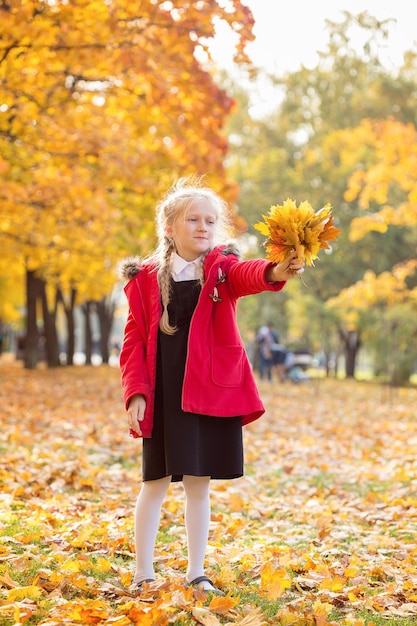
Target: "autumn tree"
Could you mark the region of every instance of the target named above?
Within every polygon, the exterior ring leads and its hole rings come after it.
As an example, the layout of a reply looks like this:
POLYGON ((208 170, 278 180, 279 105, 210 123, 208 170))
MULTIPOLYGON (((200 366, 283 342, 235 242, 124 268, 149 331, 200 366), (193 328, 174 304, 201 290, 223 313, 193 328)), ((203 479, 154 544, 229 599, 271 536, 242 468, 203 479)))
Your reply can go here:
MULTIPOLYGON (((417 328, 415 320, 417 250, 416 246, 417 236, 417 153, 416 146, 417 132, 415 127, 390 118, 386 120, 365 120, 346 137, 351 155, 362 153, 360 164, 350 177, 345 196, 348 201, 358 200, 362 213, 351 222, 350 239, 354 242, 367 238, 370 232, 380 233, 381 238, 387 239, 390 233, 402 233, 402 246, 406 240, 409 259, 378 275, 368 272, 362 281, 351 287, 352 295, 359 293, 362 302, 352 296, 350 307, 355 303, 357 309, 376 304, 384 312, 381 331, 385 336, 392 337, 390 348, 392 366, 389 370, 391 381, 396 384, 407 382, 415 364, 417 328), (366 146, 366 158, 364 158, 364 146, 366 146)), ((346 296, 343 292, 339 295, 339 306, 343 307, 346 296)))
MULTIPOLYGON (((375 141, 365 126, 389 120, 409 129, 409 138, 402 144, 405 152, 412 142, 412 132, 417 122, 414 101, 417 71, 416 57, 411 52, 406 55, 402 68, 388 69, 381 60, 381 51, 390 29, 390 21, 380 21, 366 13, 354 16, 346 12, 341 23, 327 21, 329 37, 327 47, 321 54, 317 67, 310 69, 304 67, 283 77, 272 77, 280 104, 272 113, 257 121, 250 116, 250 101, 245 113, 240 113, 241 135, 236 124, 232 127, 233 151, 229 159, 231 174, 236 177, 242 191, 238 201, 243 214, 252 225, 270 205, 280 203, 288 197, 301 201, 307 199, 316 209, 331 202, 341 233, 329 258, 322 254, 314 269, 306 271, 304 278, 309 288, 304 293, 317 299, 317 306, 311 307, 310 318, 304 325, 304 341, 315 347, 321 343, 324 350, 338 352, 341 337, 345 353, 345 364, 349 364, 349 374, 354 375, 356 358, 361 341, 362 327, 346 326, 341 316, 337 321, 335 309, 330 315, 324 304, 329 299, 362 278, 367 270, 371 270, 378 274, 388 271, 396 264, 407 261, 415 252, 415 237, 406 227, 389 228, 384 234, 369 229, 366 236, 352 241, 349 228, 356 225, 355 218, 365 217, 358 191, 359 180, 369 169, 370 177, 375 177, 379 157, 375 151, 375 141), (364 43, 363 49, 358 52, 351 43, 352 34, 359 32, 364 43), (313 327, 318 334, 312 339, 313 327), (382 245, 384 254, 377 254, 382 245), (314 314, 320 317, 312 322, 314 314), (356 180, 356 195, 353 186, 356 180)), ((397 190, 391 197, 396 209, 404 200, 404 189, 400 192, 394 180, 399 174, 399 164, 388 184, 392 193, 397 190)), ((287 339, 298 338, 301 330, 288 328, 287 339)), ((413 150, 408 150, 410 163, 414 161, 413 150)), ((276 317, 280 317, 283 309, 276 309, 276 317)), ((385 174, 393 163, 387 162, 385 174)), ((256 232, 250 229, 250 237, 256 236, 256 232)), ((373 212, 377 208, 373 200, 373 212)))
MULTIPOLYGON (((227 147, 223 126, 234 100, 214 81, 208 44, 218 21, 223 19, 237 35, 235 62, 248 63, 243 49, 252 36, 252 14, 239 0, 234 0, 226 7, 214 0, 201 3, 151 1, 106 3, 102 0, 47 3, 39 0, 1 3, 0 37, 0 142, 1 210, 0 217, 1 259, 5 264, 18 259, 26 271, 27 294, 26 367, 36 366, 37 304, 43 302, 44 326, 50 348, 54 342, 53 331, 56 308, 65 301, 67 318, 71 320, 71 305, 86 299, 103 301, 115 279, 114 267, 117 258, 129 251, 147 252, 153 244, 153 207, 156 199, 178 175, 187 173, 210 174, 210 182, 229 199, 234 199, 235 187, 225 175, 223 165, 227 147)), ((51 350, 50 364, 56 364, 56 349, 51 350)))
POLYGON ((362 328, 369 349, 376 358, 378 374, 383 374, 393 384, 403 384, 407 382, 413 370, 417 346, 417 328, 415 322, 415 316, 417 301, 417 287, 410 286, 410 278, 414 277, 417 266, 417 259, 398 264, 390 270, 377 275, 369 269, 362 279, 339 293, 336 297, 329 300, 327 304, 330 309, 336 308, 345 323, 345 327, 353 334, 357 328, 362 328))

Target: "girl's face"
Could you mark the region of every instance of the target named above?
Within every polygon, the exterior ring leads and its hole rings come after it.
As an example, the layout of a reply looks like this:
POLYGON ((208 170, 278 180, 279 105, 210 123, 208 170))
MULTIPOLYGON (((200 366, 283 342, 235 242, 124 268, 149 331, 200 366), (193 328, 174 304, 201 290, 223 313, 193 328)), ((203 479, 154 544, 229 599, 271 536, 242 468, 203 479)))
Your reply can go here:
POLYGON ((191 207, 170 226, 167 227, 166 233, 173 238, 178 255, 188 261, 192 261, 213 247, 213 243, 217 220, 217 213, 209 201, 203 200, 198 200, 193 203, 191 207))

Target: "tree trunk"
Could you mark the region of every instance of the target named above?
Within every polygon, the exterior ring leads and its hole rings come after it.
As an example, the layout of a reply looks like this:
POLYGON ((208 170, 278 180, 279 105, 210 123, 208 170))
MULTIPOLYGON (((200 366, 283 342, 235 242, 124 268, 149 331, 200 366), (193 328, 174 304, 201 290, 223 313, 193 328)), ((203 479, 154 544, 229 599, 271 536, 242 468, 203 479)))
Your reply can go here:
POLYGON ((85 317, 85 351, 86 361, 85 361, 87 365, 91 365, 92 361, 92 339, 91 316, 91 308, 92 302, 87 300, 83 306, 83 310, 85 317))
POLYGON ((347 378, 355 378, 356 359, 361 343, 360 339, 360 335, 359 331, 351 331, 340 329, 340 336, 343 342, 344 347, 345 361, 345 374, 347 378))
POLYGON ((37 301, 39 292, 38 287, 38 279, 37 279, 34 271, 28 270, 26 272, 26 332, 24 340, 24 364, 26 369, 36 369, 38 361, 38 343, 39 337, 37 323, 37 301))
POLYGON ((70 297, 70 302, 69 306, 64 309, 65 311, 67 322, 67 331, 68 335, 67 344, 67 364, 72 366, 74 361, 75 343, 75 325, 74 312, 76 297, 76 289, 72 287, 70 297))
POLYGON ((76 289, 71 288, 69 304, 66 303, 61 290, 57 289, 57 299, 62 304, 66 318, 67 328, 66 360, 66 365, 72 366, 74 362, 75 342, 75 326, 74 311, 76 296, 76 289))
POLYGON ((100 345, 102 360, 104 364, 109 364, 110 353, 109 349, 110 335, 113 323, 115 308, 115 303, 109 298, 104 298, 96 302, 96 308, 99 320, 100 328, 100 345))
POLYGON ((60 365, 59 354, 59 348, 58 335, 56 325, 56 316, 57 310, 55 301, 52 311, 48 305, 46 289, 46 284, 44 280, 39 279, 41 301, 42 305, 44 328, 45 354, 48 367, 57 367, 60 365))
POLYGON ((325 352, 324 358, 325 360, 325 365, 326 377, 335 376, 336 378, 336 358, 334 353, 332 352, 325 352))

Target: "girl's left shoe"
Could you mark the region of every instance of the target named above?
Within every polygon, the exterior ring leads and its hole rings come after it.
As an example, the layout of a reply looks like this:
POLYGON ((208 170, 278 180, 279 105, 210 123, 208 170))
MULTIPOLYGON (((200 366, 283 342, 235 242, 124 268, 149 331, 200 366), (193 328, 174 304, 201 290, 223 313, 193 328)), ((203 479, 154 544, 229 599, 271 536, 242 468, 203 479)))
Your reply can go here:
POLYGON ((129 590, 131 593, 135 593, 140 594, 143 590, 143 585, 144 583, 149 584, 156 581, 155 580, 155 579, 148 578, 141 581, 137 583, 133 583, 130 587, 129 590))

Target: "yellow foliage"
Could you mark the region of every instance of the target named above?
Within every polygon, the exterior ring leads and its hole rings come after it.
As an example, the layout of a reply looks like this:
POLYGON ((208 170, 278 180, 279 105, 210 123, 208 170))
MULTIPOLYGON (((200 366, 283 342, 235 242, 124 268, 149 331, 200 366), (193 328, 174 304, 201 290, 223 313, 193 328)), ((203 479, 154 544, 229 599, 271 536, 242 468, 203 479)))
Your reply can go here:
POLYGON ((257 223, 253 226, 268 238, 265 243, 267 258, 276 263, 284 261, 291 251, 296 250, 300 262, 304 262, 308 265, 314 265, 313 261, 317 258, 320 248, 330 249, 328 241, 337 239, 340 230, 334 227, 330 204, 326 204, 323 208, 316 212, 308 201, 302 201, 297 208, 295 200, 287 199, 284 204, 271 206, 268 215, 263 215, 264 222, 257 223))
POLYGON ((410 260, 410 261, 396 265, 391 272, 383 272, 379 276, 369 269, 365 274, 363 279, 343 290, 334 298, 328 301, 328 306, 340 309, 343 313, 345 319, 356 311, 365 310, 370 308, 377 304, 381 304, 389 306, 408 301, 412 301, 414 297, 414 292, 409 290, 406 280, 415 273, 417 266, 417 260, 410 260))
MULTIPOLYGON (((211 183, 231 201, 235 201, 237 190, 225 175, 224 156, 227 148, 224 127, 226 117, 234 105, 232 98, 216 84, 206 66, 197 61, 196 52, 204 48, 206 61, 211 61, 206 41, 215 34, 217 19, 227 23, 237 37, 236 62, 248 62, 244 47, 252 38, 253 17, 249 9, 238 0, 231 0, 225 8, 211 2, 189 3, 178 9, 168 3, 146 0, 140 3, 140 10, 129 0, 108 3, 100 1, 46 2, 23 0, 0 5, 0 34, 3 52, 0 67, 0 100, 2 108, 0 126, 0 259, 11 265, 21 259, 48 282, 67 291, 76 286, 79 299, 99 299, 110 292, 116 279, 115 264, 127 252, 147 253, 154 245, 153 210, 156 201, 178 175, 211 171, 211 183)), ((0 302, 10 293, 0 285, 0 302)), ((12 313, 9 307, 0 313, 11 319, 12 313)))
POLYGON ((350 241, 355 242, 359 240, 363 237, 365 232, 373 231, 376 232, 384 233, 387 231, 388 227, 387 223, 383 220, 380 214, 375 215, 370 215, 354 218, 351 223, 351 229, 349 235, 350 241))
POLYGON ((343 158, 345 162, 352 163, 352 159, 363 164, 360 169, 356 168, 350 178, 345 195, 346 201, 351 202, 357 199, 361 208, 370 212, 352 220, 350 237, 351 241, 357 241, 370 231, 385 232, 389 225, 411 227, 417 226, 417 184, 416 171, 417 149, 417 131, 414 125, 402 123, 393 119, 385 120, 363 120, 355 130, 339 131, 338 135, 341 145, 349 148, 349 154, 344 154, 343 158), (365 144, 367 152, 365 158, 362 150, 365 144), (370 211, 372 204, 376 208, 370 211), (394 188, 396 194, 391 194, 394 188), (396 203, 392 204, 395 197, 396 203))

